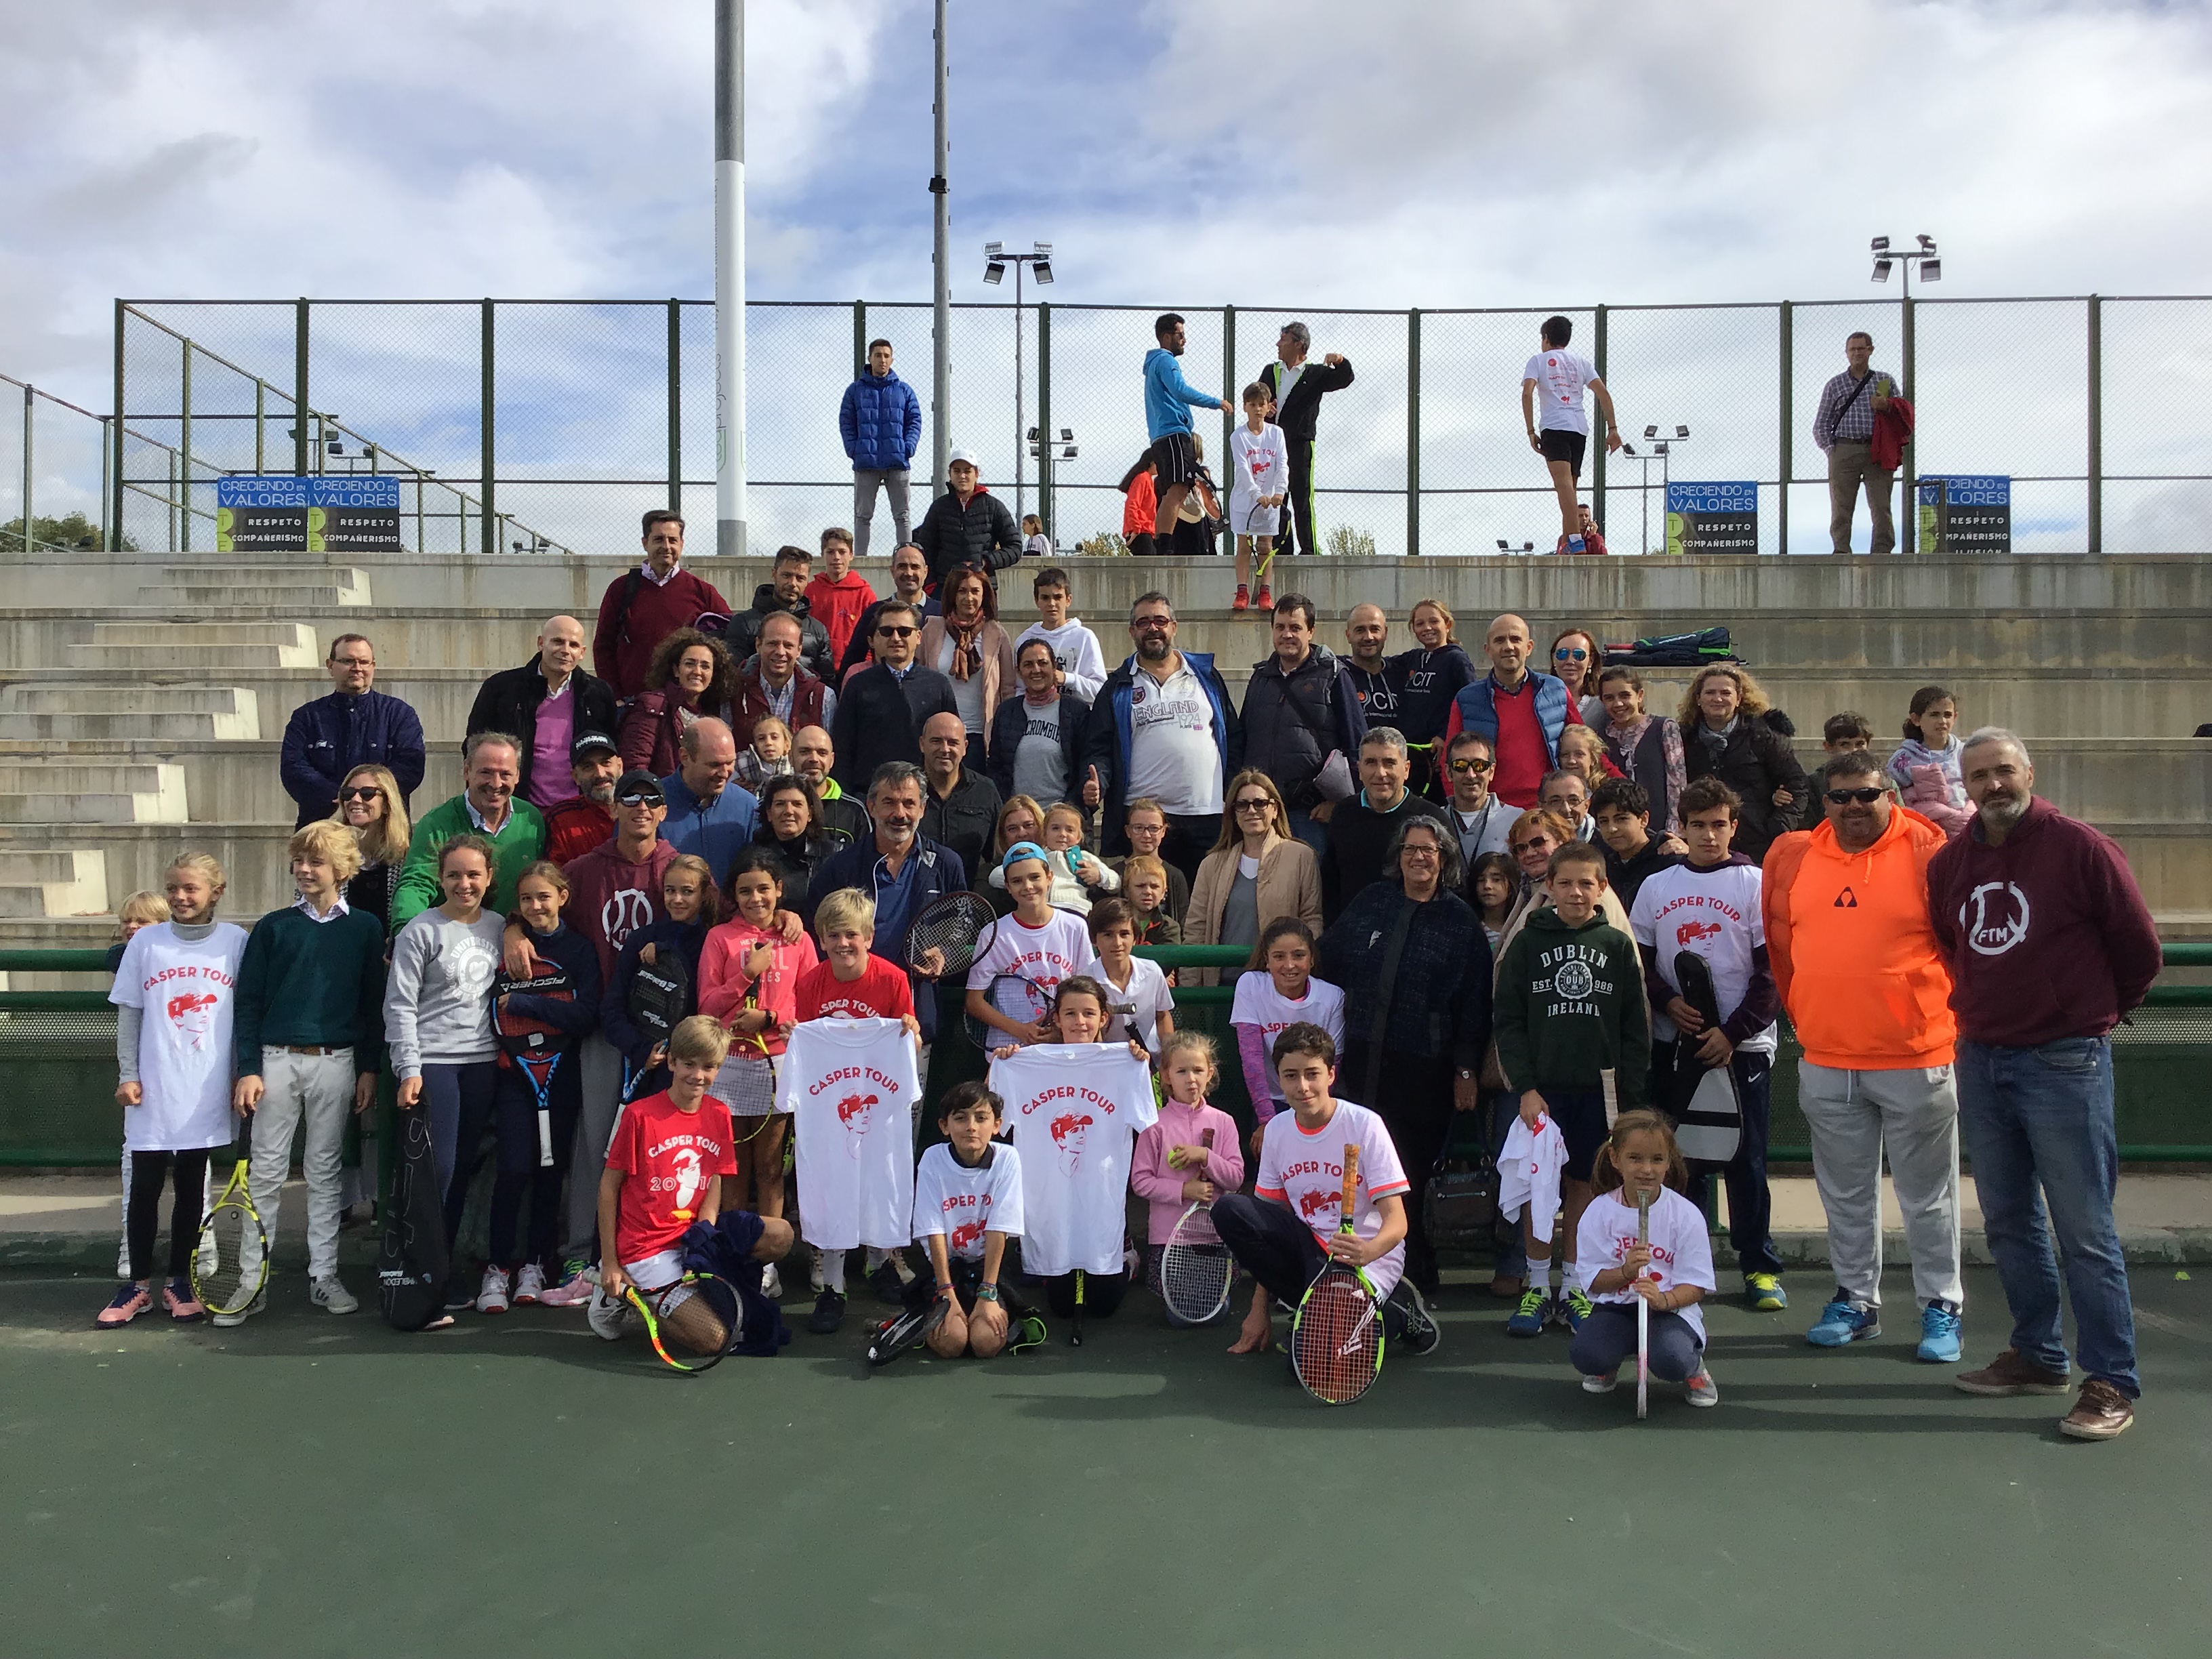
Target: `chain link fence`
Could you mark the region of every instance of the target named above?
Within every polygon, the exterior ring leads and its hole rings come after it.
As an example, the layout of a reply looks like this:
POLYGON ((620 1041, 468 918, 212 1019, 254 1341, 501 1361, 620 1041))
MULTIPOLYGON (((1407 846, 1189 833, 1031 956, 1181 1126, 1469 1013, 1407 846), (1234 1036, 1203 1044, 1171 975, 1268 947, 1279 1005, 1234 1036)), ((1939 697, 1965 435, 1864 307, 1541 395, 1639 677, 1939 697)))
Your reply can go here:
MULTIPOLYGON (((380 301, 118 302, 116 423, 40 397, 28 425, 0 409, 0 505, 31 487, 40 505, 82 509, 105 544, 211 549, 216 479, 235 471, 385 472, 403 477, 403 538, 428 551, 628 551, 643 510, 674 503, 696 524, 713 518, 716 435, 712 304, 681 301, 380 301)), ((2015 553, 2197 551, 2212 495, 2212 297, 1833 301, 1565 309, 1613 395, 1627 447, 1607 457, 1594 441, 1583 483, 1615 553, 1663 551, 1668 481, 1755 483, 1762 553, 1829 550, 1826 465, 1810 430, 1823 385, 1842 368, 1844 337, 1863 328, 1915 404, 1918 428, 1896 503, 1906 523, 1916 477, 1992 473, 2011 477, 2015 553)), ((1559 533, 1553 494, 1522 429, 1519 386, 1547 308, 1394 312, 1187 307, 1186 378, 1235 404, 1293 317, 1310 326, 1315 356, 1343 355, 1357 379, 1322 404, 1315 465, 1322 540, 1387 555, 1546 550, 1559 533)), ((951 442, 979 453, 986 483, 1070 548, 1121 527, 1120 479, 1146 447, 1140 376, 1158 307, 1025 303, 953 307, 951 442), (1056 440, 1041 458, 1018 434, 1032 427, 1056 440)), ((756 551, 852 522, 851 474, 837 428, 838 404, 872 337, 888 338, 930 422, 931 309, 925 303, 754 302, 747 316, 747 530, 756 551)), ((1206 410, 1197 421, 1210 465, 1225 485, 1228 418, 1206 410)), ((888 550, 890 512, 878 502, 874 552, 888 550)))

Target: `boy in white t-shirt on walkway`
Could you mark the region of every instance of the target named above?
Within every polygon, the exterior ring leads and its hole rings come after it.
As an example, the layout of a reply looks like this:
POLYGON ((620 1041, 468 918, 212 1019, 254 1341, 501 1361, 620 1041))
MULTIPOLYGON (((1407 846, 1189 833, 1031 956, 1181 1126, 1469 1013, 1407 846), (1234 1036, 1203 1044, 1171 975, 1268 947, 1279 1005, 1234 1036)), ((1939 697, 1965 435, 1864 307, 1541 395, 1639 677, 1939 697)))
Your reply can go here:
POLYGON ((1093 906, 1087 920, 1094 954, 1080 972, 1101 983, 1111 1000, 1108 1021, 1109 1034, 1139 1042, 1155 1060, 1176 1030, 1173 1018, 1174 999, 1164 969, 1156 962, 1133 957, 1138 937, 1138 911, 1129 900, 1117 896, 1101 900, 1093 906))
POLYGON ((1088 702, 1095 702, 1108 672, 1098 637, 1079 618, 1071 616, 1072 589, 1069 574, 1057 566, 1039 570, 1033 582, 1033 595, 1039 618, 1023 630, 1014 642, 1017 660, 1024 643, 1033 639, 1043 640, 1050 647, 1064 678, 1064 688, 1088 702))
POLYGON ((1403 1340, 1415 1355, 1433 1352, 1440 1334, 1419 1291, 1402 1277, 1407 1221, 1404 1197, 1411 1188, 1385 1124, 1369 1109, 1333 1097, 1339 1050, 1320 1026, 1303 1022, 1283 1030, 1272 1046, 1279 1084, 1290 1109, 1271 1118, 1263 1134, 1254 1194, 1224 1193, 1214 1200, 1211 1214, 1217 1232, 1241 1267, 1257 1281, 1253 1301, 1231 1353, 1264 1352, 1272 1343, 1272 1302, 1293 1310, 1328 1256, 1364 1269, 1382 1301, 1385 1338, 1403 1340), (1358 1151, 1353 1235, 1339 1233, 1344 1148, 1349 1143, 1358 1151))
POLYGON ((1620 448, 1621 436, 1611 396, 1589 359, 1567 349, 1573 327, 1570 319, 1554 314, 1541 325, 1542 349, 1527 362, 1522 389, 1522 408, 1531 447, 1543 457, 1559 503, 1566 552, 1579 555, 1588 550, 1583 534, 1577 485, 1589 432, 1584 391, 1595 392, 1607 426, 1606 442, 1608 453, 1620 448))
POLYGON ((1786 1308, 1780 1257, 1771 1233, 1771 1201, 1766 1171, 1771 1077, 1780 996, 1767 961, 1760 869, 1729 847, 1741 820, 1739 796, 1718 778, 1703 778, 1686 785, 1679 802, 1680 833, 1690 848, 1686 861, 1650 874, 1639 887, 1631 916, 1653 1015, 1654 1096, 1662 1108, 1679 1114, 1704 1066, 1729 1066, 1741 1110, 1741 1136, 1736 1156, 1723 1166, 1693 1162, 1690 1172, 1701 1183, 1717 1169, 1726 1184, 1731 1239, 1751 1304, 1764 1312, 1786 1308), (1713 1030, 1682 996, 1677 959, 1686 950, 1705 958, 1722 1020, 1713 1030))
MULTIPOLYGON (((1246 422, 1232 432, 1231 440, 1231 483, 1229 513, 1236 543, 1236 588, 1231 610, 1243 613, 1255 603, 1248 586, 1253 576, 1253 555, 1256 546, 1263 569, 1271 555, 1274 532, 1288 489, 1288 447, 1281 428, 1267 421, 1274 404, 1266 386, 1254 382, 1241 395, 1246 422)), ((1263 580, 1255 599, 1261 612, 1272 611, 1272 596, 1263 580)))

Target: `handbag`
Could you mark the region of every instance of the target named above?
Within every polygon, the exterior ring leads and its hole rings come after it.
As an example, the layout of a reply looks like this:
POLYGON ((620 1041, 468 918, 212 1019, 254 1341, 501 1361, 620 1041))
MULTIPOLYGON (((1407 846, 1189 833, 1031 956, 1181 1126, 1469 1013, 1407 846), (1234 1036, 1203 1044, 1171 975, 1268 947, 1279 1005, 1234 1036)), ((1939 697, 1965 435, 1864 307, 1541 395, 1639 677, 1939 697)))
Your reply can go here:
POLYGON ((1425 1188, 1422 1208, 1423 1227, 1432 1246, 1455 1249, 1482 1249, 1490 1246, 1498 1212, 1499 1179, 1495 1158, 1485 1139, 1466 1146, 1458 1143, 1461 1132, 1472 1120, 1479 1127, 1486 1115, 1480 1113, 1455 1115, 1455 1127, 1439 1153, 1425 1188))

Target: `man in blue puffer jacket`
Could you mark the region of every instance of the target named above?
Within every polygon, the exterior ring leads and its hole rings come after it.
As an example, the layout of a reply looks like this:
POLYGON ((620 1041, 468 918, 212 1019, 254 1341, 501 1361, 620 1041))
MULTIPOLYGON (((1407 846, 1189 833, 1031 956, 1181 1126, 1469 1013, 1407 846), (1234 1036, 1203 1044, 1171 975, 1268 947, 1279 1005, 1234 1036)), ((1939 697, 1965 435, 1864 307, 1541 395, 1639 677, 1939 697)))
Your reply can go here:
POLYGON ((888 339, 878 338, 868 345, 868 369, 848 386, 841 407, 840 423, 844 447, 854 468, 854 556, 865 559, 869 550, 871 521, 879 486, 887 489, 898 545, 909 540, 908 471, 921 434, 921 412, 918 395, 892 371, 893 349, 888 339))

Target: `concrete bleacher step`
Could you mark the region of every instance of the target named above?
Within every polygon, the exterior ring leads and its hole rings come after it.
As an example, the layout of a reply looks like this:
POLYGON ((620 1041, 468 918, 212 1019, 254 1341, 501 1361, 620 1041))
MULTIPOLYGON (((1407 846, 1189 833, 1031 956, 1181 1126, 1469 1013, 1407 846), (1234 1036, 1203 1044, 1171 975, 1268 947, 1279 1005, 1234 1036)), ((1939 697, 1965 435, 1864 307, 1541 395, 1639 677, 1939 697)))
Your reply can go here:
POLYGON ((64 648, 68 665, 137 674, 183 669, 313 668, 321 660, 315 628, 308 624, 283 623, 131 622, 94 623, 90 641, 69 643, 64 648))
POLYGON ((101 740, 253 741, 260 736, 258 699, 252 690, 240 687, 24 683, 0 690, 0 740, 47 744, 101 740))
POLYGON ((140 586, 137 604, 185 607, 225 607, 239 605, 281 605, 295 611, 325 606, 366 606, 373 601, 368 573, 354 566, 233 566, 228 568, 169 563, 161 568, 160 580, 140 586))
POLYGON ((183 824, 188 818, 185 777, 183 767, 171 763, 126 762, 62 763, 0 758, 0 823, 13 824, 183 824))
POLYGON ((105 855, 97 850, 71 848, 46 850, 0 850, 0 918, 16 920, 96 916, 108 909, 105 855))

